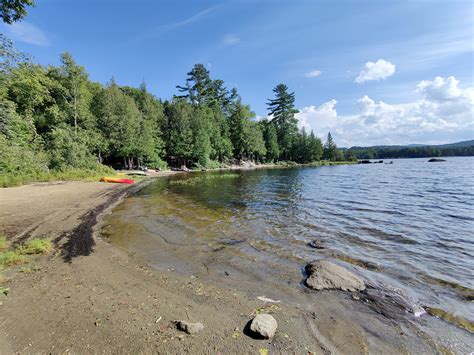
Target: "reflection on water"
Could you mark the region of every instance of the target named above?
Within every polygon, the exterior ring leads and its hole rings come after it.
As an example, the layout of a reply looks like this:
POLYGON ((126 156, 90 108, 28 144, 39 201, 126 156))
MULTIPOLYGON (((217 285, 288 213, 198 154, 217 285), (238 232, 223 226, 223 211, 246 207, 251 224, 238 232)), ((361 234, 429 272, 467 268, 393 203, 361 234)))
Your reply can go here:
MULTIPOLYGON (((206 174, 202 173, 185 174, 157 181, 143 189, 139 194, 125 201, 107 220, 109 226, 104 230, 115 242, 133 250, 140 250, 158 267, 172 264, 173 255, 163 254, 163 244, 176 246, 175 253, 179 253, 180 248, 191 248, 193 256, 202 256, 205 272, 209 273, 211 263, 225 262, 242 271, 242 277, 248 274, 242 263, 255 262, 274 270, 276 279, 282 275, 281 267, 297 268, 316 258, 333 257, 358 266, 367 271, 367 277, 377 277, 407 290, 425 305, 474 320, 474 276, 474 183, 472 175, 474 158, 448 158, 446 163, 427 163, 427 159, 396 160, 393 164, 356 165, 310 168, 276 169, 206 174), (308 247, 306 243, 316 238, 325 248, 316 250, 308 247), (176 179, 196 179, 195 183, 172 183, 176 179), (229 175, 218 179, 219 174, 229 175)), ((257 278, 260 270, 254 270, 257 278)))

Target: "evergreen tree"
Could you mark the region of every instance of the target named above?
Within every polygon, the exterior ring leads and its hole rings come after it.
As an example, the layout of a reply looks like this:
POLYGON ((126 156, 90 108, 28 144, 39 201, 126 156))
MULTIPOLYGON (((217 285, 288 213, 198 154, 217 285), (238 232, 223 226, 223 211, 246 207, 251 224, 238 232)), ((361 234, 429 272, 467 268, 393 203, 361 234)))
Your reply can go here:
POLYGON ((184 93, 177 97, 184 98, 188 99, 191 104, 195 105, 204 104, 208 104, 212 95, 215 90, 213 90, 212 83, 209 72, 203 64, 196 64, 191 71, 187 73, 188 77, 184 86, 176 86, 179 92, 184 93))
POLYGON ((286 160, 291 160, 292 145, 293 145, 298 132, 296 115, 297 111, 294 106, 295 96, 294 92, 290 93, 287 86, 283 84, 279 84, 274 88, 275 98, 270 100, 267 104, 269 110, 269 114, 273 117, 272 121, 274 122, 277 130, 278 141, 281 157, 286 160))
POLYGON ((193 135, 192 118, 194 113, 192 106, 184 100, 179 98, 165 104, 165 115, 167 119, 166 127, 165 131, 166 135, 166 149, 170 162, 179 165, 177 166, 187 165, 192 156, 193 150, 193 135))
POLYGON ((263 135, 266 151, 266 160, 269 162, 273 162, 279 158, 280 154, 280 150, 278 145, 278 141, 276 128, 274 122, 270 122, 266 119, 259 122, 262 128, 263 135))
POLYGON ((260 161, 263 156, 265 156, 267 151, 265 146, 265 142, 263 138, 263 133, 261 127, 258 123, 251 121, 246 121, 247 129, 247 136, 245 150, 247 158, 256 162, 260 161))
POLYGON ((327 138, 324 149, 324 155, 325 159, 332 161, 335 161, 337 158, 337 147, 334 141, 330 132, 329 131, 327 138))
POLYGON ((309 136, 309 143, 308 141, 309 147, 309 154, 308 161, 311 162, 319 161, 321 158, 323 154, 323 148, 321 140, 317 137, 315 136, 313 131, 312 130, 309 136))

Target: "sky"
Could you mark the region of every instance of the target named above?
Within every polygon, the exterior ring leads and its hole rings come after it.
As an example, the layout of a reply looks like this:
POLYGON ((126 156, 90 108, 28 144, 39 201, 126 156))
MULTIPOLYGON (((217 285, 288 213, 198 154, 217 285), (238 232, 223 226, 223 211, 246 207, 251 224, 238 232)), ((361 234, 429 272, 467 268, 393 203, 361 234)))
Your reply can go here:
POLYGON ((42 64, 59 64, 59 54, 67 50, 87 70, 91 79, 105 84, 113 77, 119 84, 137 86, 144 81, 151 92, 161 99, 169 99, 178 92, 175 87, 185 82, 187 72, 198 62, 208 67, 212 78, 224 80, 228 88, 236 87, 245 103, 249 104, 258 119, 267 116, 267 103, 276 84, 285 83, 295 94, 299 125, 323 138, 330 132, 341 147, 401 144, 438 144, 474 139, 474 84, 473 61, 474 6, 472 1, 416 1, 362 0, 292 1, 241 1, 67 0, 37 0, 37 6, 30 9, 25 19, 12 25, 0 24, 0 30, 13 40, 17 48, 33 55, 34 60, 42 64))

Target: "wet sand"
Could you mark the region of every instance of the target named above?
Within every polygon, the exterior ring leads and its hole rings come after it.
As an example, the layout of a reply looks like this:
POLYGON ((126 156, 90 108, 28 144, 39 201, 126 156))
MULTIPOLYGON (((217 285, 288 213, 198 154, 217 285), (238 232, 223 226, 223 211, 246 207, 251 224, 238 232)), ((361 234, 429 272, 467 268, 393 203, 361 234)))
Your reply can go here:
MULTIPOLYGON (((55 252, 47 256, 38 256, 32 262, 32 272, 24 273, 13 267, 4 271, 5 280, 2 285, 11 289, 10 294, 2 299, 0 318, 0 353, 103 353, 163 352, 168 353, 258 353, 259 349, 266 348, 271 353, 402 353, 431 353, 446 350, 437 346, 429 336, 409 322, 395 321, 352 299, 349 294, 336 291, 315 292, 301 289, 296 300, 282 300, 276 307, 255 298, 263 295, 272 298, 279 293, 261 279, 262 295, 256 294, 254 284, 230 278, 224 283, 201 272, 190 275, 174 272, 171 268, 158 270, 149 266, 146 260, 112 245, 97 237, 101 216, 138 187, 88 182, 63 182, 48 184, 37 184, 0 190, 0 230, 14 243, 21 243, 34 236, 48 236, 56 242, 55 252), (245 334, 245 325, 262 306, 265 312, 272 312, 278 323, 277 335, 271 340, 255 340, 245 334), (174 320, 185 320, 204 323, 205 331, 193 336, 177 331, 174 320)), ((182 248, 173 256, 189 262, 190 269, 202 270, 202 260, 192 256, 192 248, 182 248)), ((287 277, 302 279, 299 269, 287 277)))

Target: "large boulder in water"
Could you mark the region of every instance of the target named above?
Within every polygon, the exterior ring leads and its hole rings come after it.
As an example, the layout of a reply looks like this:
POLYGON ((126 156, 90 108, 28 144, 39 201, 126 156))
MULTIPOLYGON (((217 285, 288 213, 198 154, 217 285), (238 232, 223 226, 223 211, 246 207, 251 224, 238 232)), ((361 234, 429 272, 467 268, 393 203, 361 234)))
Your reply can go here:
POLYGON ((345 291, 363 291, 366 287, 364 281, 357 275, 345 268, 332 262, 325 260, 320 260, 308 264, 305 269, 308 274, 308 277, 304 283, 309 287, 316 290, 335 289, 339 289, 345 291))

